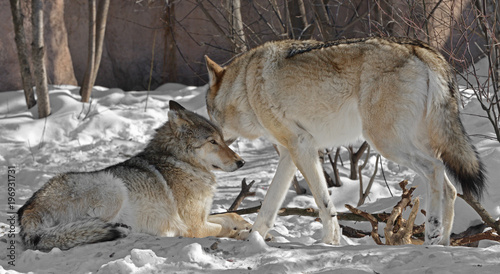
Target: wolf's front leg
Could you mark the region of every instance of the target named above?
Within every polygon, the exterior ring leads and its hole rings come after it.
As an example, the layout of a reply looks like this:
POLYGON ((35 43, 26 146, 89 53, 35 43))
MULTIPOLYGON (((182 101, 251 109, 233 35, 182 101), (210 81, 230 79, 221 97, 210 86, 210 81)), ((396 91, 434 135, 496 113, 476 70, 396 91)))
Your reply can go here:
MULTIPOLYGON (((273 226, 279 209, 285 198, 295 172, 296 168, 287 149, 281 146, 278 146, 280 157, 277 169, 274 177, 267 192, 255 222, 251 231, 257 231, 262 237, 266 238, 269 231, 273 226)), ((248 236, 250 231, 247 233, 243 233, 240 238, 244 239, 248 236)))
POLYGON ((212 236, 222 237, 237 238, 242 231, 246 231, 250 229, 252 225, 239 215, 235 213, 227 213, 223 214, 219 214, 213 215, 208 216, 208 222, 211 223, 216 224, 221 226, 217 234, 212 236))
POLYGON ((337 218, 337 212, 328 192, 327 186, 318 157, 317 150, 313 149, 314 146, 307 144, 308 140, 304 140, 303 143, 296 146, 293 152, 291 151, 294 162, 304 176, 314 197, 316 203, 319 209, 319 216, 321 219, 323 226, 323 243, 338 245, 340 242, 340 227, 337 218))

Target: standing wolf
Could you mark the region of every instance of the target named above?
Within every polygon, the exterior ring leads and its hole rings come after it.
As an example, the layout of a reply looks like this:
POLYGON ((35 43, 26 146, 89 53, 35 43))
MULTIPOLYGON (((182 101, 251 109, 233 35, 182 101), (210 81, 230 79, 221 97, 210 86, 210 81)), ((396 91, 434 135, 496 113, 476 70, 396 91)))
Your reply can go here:
POLYGON ((329 196, 317 154, 319 148, 346 144, 361 137, 385 157, 413 169, 429 182, 425 244, 448 244, 454 216, 454 201, 456 197, 456 190, 445 174, 445 169, 459 182, 464 193, 480 196, 484 185, 482 165, 474 148, 465 132, 459 117, 458 94, 450 66, 438 52, 420 41, 401 38, 365 38, 335 41, 327 43, 315 41, 281 41, 267 43, 241 55, 224 68, 206 57, 210 83, 206 98, 208 111, 212 121, 221 126, 225 137, 229 140, 241 136, 252 139, 263 135, 278 145, 280 154, 278 167, 253 228, 263 236, 272 227, 280 205, 283 201, 296 167, 301 171, 309 185, 315 199, 323 225, 323 239, 324 243, 339 244, 340 231, 334 206, 329 196))
POLYGON ((141 232, 161 236, 205 237, 209 236, 236 237, 241 229, 247 229, 251 226, 238 215, 233 213, 209 216, 213 196, 216 186, 215 177, 211 170, 233 171, 243 166, 244 161, 224 143, 223 136, 218 128, 206 119, 192 112, 186 110, 176 102, 170 101, 169 121, 158 129, 155 135, 143 151, 126 161, 99 171, 80 173, 66 173, 55 176, 33 195, 18 212, 20 227, 20 234, 26 248, 48 250, 53 248, 68 249, 78 245, 112 240, 125 236, 128 228, 135 232, 141 232))

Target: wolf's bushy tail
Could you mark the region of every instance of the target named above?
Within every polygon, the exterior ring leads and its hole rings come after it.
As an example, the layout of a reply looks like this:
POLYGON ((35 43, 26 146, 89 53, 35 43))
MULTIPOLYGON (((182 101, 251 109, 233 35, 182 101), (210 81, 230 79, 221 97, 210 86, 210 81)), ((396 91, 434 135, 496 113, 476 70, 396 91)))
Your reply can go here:
POLYGON ((447 79, 440 78, 437 73, 431 73, 429 84, 429 108, 431 115, 431 121, 429 130, 431 135, 433 148, 437 155, 443 162, 447 170, 460 185, 462 190, 465 195, 471 195, 480 199, 485 187, 485 178, 483 165, 478 155, 477 151, 466 132, 459 116, 458 90, 455 83, 450 75, 446 75, 447 79))
POLYGON ((126 236, 125 230, 119 229, 118 225, 105 222, 97 218, 89 218, 87 219, 76 220, 73 222, 60 224, 53 226, 47 226, 40 222, 38 225, 31 225, 32 228, 28 228, 21 223, 21 230, 20 234, 26 248, 48 251, 55 247, 64 250, 80 245, 101 242, 114 240, 126 236))

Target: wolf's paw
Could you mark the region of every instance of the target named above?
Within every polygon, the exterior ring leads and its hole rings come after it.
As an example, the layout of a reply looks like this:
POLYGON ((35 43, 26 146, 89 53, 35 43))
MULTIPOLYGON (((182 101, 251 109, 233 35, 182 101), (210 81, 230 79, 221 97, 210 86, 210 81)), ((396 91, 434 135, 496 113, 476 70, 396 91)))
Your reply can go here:
POLYGON ((235 238, 235 239, 240 240, 244 240, 248 239, 249 236, 251 232, 251 230, 243 230, 239 231, 235 238))
POLYGON ((443 231, 444 229, 441 222, 438 217, 430 216, 426 224, 425 237, 425 244, 428 245, 437 245, 442 244, 443 241, 444 243, 443 236, 443 231))
POLYGON ((442 242, 444 242, 442 235, 438 234, 439 235, 426 235, 425 241, 424 244, 427 245, 442 245, 440 244, 446 245, 442 242))
POLYGON ((340 245, 340 238, 338 237, 323 237, 322 239, 322 243, 328 244, 331 245, 340 245))
POLYGON ((123 238, 127 236, 131 233, 132 229, 132 227, 122 223, 113 223, 112 226, 114 230, 118 237, 116 238, 123 238))
MULTIPOLYGON (((241 230, 235 238, 239 240, 247 240, 252 232, 251 228, 250 230, 241 230)), ((274 236, 269 233, 267 233, 265 238, 263 239, 267 242, 272 241, 274 240, 274 236)))

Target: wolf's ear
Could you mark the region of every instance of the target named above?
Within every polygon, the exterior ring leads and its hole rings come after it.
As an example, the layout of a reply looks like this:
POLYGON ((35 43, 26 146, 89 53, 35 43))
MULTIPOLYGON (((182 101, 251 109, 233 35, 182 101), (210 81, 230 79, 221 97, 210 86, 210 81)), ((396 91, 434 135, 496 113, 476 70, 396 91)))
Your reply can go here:
POLYGON ((185 108, 181 105, 175 101, 171 100, 169 102, 169 109, 172 110, 178 111, 181 110, 185 110, 185 108))
POLYGON ((205 54, 205 59, 208 72, 209 76, 209 82, 210 86, 216 85, 215 84, 219 81, 220 81, 225 71, 225 69, 217 64, 206 55, 205 54))
MULTIPOLYGON (((177 109, 171 107, 171 109, 168 113, 169 120, 169 124, 172 130, 176 136, 187 132, 191 130, 191 127, 193 124, 182 110, 184 110, 184 108, 177 103, 175 101, 176 107, 181 107, 181 109, 177 109)), ((173 101, 170 101, 169 105, 171 106, 173 101)))

